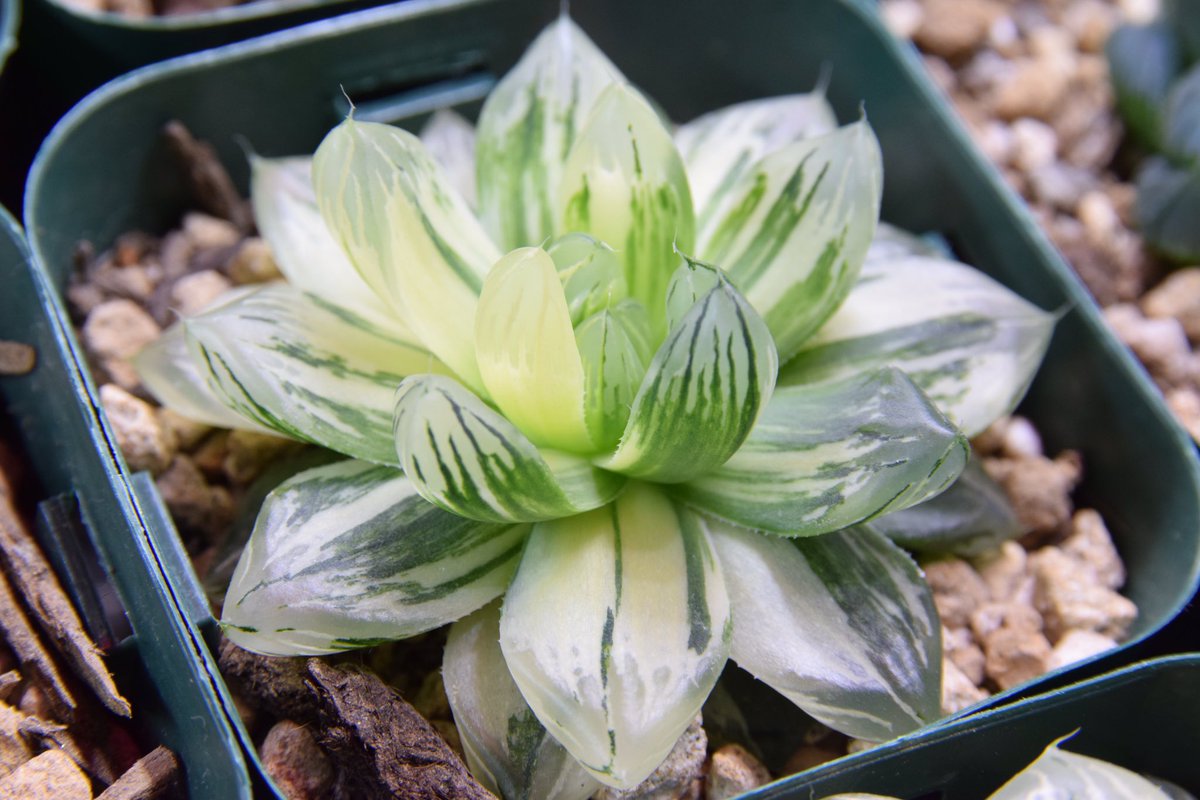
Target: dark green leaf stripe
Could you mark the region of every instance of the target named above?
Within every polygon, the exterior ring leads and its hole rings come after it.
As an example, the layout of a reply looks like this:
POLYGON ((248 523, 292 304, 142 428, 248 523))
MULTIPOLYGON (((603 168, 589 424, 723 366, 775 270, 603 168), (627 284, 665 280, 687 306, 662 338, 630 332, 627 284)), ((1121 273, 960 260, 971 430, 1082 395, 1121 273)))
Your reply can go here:
POLYGON ((477 523, 438 509, 422 499, 400 471, 361 462, 350 461, 304 471, 269 494, 224 603, 224 623, 237 644, 268 654, 317 654, 401 638, 440 626, 471 611, 501 593, 515 569, 527 530, 526 526, 477 523))
POLYGON ((962 471, 968 452, 967 442, 900 370, 888 369, 838 382, 778 389, 745 444, 723 466, 674 490, 676 496, 694 506, 746 527, 805 537, 836 530, 885 512, 907 507, 943 490, 962 471))

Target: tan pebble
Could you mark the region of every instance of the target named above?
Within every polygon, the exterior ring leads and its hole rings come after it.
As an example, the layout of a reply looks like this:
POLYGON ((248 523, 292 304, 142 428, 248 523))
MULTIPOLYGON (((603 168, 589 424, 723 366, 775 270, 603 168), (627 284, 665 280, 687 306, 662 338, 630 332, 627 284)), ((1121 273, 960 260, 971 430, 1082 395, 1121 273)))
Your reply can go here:
POLYGON ((222 470, 233 484, 248 484, 260 475, 264 469, 284 453, 297 447, 294 441, 277 436, 251 431, 235 430, 230 432, 226 442, 228 450, 222 464, 222 470))
POLYGON ((727 800, 758 788, 770 782, 771 776, 765 766, 742 746, 735 744, 727 744, 716 750, 711 757, 708 774, 705 780, 705 800, 727 800))
POLYGON ((864 752, 879 746, 880 743, 858 738, 850 738, 847 742, 847 754, 854 754, 864 752))
POLYGON ((182 229, 190 244, 193 248, 198 250, 231 247, 237 244, 242 238, 241 233, 235 225, 229 221, 198 212, 190 212, 184 216, 182 229))
POLYGON ((972 439, 971 444, 974 451, 979 457, 993 456, 999 454, 1004 445, 1004 439, 1007 428, 1011 421, 1012 417, 1001 417, 982 432, 972 439))
POLYGON ((1034 426, 1027 418, 1019 416, 1012 416, 1004 432, 1002 448, 1005 456, 1012 457, 1039 457, 1043 455, 1043 448, 1040 436, 1034 426))
POLYGON ((229 450, 228 442, 232 431, 217 429, 214 433, 203 440, 190 456, 193 463, 207 479, 212 480, 220 479, 225 475, 224 466, 229 450))
POLYGON ((159 256, 164 278, 172 280, 177 279, 187 273, 190 261, 195 249, 189 237, 181 230, 176 230, 169 233, 163 238, 159 252, 159 256))
POLYGON ((132 299, 144 304, 154 291, 156 284, 154 271, 140 265, 121 267, 109 265, 97 272, 92 278, 92 283, 108 293, 132 299))
POLYGON ((229 492, 222 487, 210 487, 192 460, 182 455, 177 455, 166 470, 157 478, 156 483, 163 498, 180 528, 189 533, 202 535, 210 541, 216 541, 226 533, 234 513, 233 502, 229 492))
POLYGON ((159 408, 157 411, 160 423, 163 427, 170 431, 175 438, 179 448, 183 450, 190 450, 200 443, 213 429, 207 424, 195 421, 167 408, 159 408))
POLYGON ((232 285, 229 280, 215 270, 202 270, 180 278, 171 288, 171 299, 173 308, 183 317, 193 316, 202 312, 211 304, 225 293, 232 285))
POLYGON ((935 55, 923 54, 922 59, 925 70, 932 81, 944 94, 949 95, 954 92, 957 82, 957 76, 953 68, 943 59, 935 55))
POLYGON ((1063 162, 1055 161, 1031 173, 1029 177, 1030 188, 1036 201, 1055 209, 1070 212, 1074 210, 1082 198, 1098 181, 1091 172, 1063 162))
POLYGON ((20 731, 20 724, 27 716, 6 703, 0 703, 0 777, 6 776, 34 756, 25 735, 20 731))
POLYGON ((1020 30, 1011 16, 1005 14, 996 18, 989 27, 987 37, 987 44, 998 53, 1010 59, 1023 55, 1025 51, 1023 39, 1020 30))
POLYGON ((1121 228, 1121 221, 1109 196, 1099 189, 1088 192, 1081 197, 1077 209, 1079 220, 1083 223, 1085 232, 1093 243, 1101 243, 1109 239, 1113 231, 1121 228))
POLYGON ((944 626, 951 628, 962 628, 968 625, 972 612, 989 599, 988 590, 982 579, 965 560, 950 558, 924 564, 925 576, 944 626))
POLYGON ((259 237, 250 237, 243 241, 229 263, 227 269, 230 279, 237 285, 257 284, 281 279, 283 277, 267 243, 259 237))
POLYGON ((1116 0, 1116 5, 1123 20, 1133 24, 1147 24, 1154 21, 1160 15, 1163 4, 1161 0, 1116 0))
POLYGON ((1003 603, 992 602, 982 605, 971 617, 971 629, 977 641, 986 641, 990 635, 1003 628, 1025 631, 1040 632, 1044 626, 1039 612, 1031 605, 1009 602, 1003 603))
POLYGON ((92 800, 91 782, 71 758, 61 750, 48 750, 22 765, 0 782, 0 800, 92 800))
POLYGON ((1027 37, 1030 53, 1035 56, 1044 58, 1065 56, 1074 57, 1076 52, 1076 45, 1073 35, 1068 29, 1056 24, 1047 24, 1036 27, 1028 33, 1027 37))
POLYGON ((1058 56, 1044 56, 1034 58, 1020 59, 1012 76, 995 88, 989 99, 992 110, 1003 119, 1012 120, 1031 118, 1046 121, 1052 118, 1069 87, 1074 66, 1069 58, 1058 56))
POLYGON ((976 133, 976 141, 980 148, 991 161, 999 165, 1007 165, 1011 159, 1015 147, 1013 135, 1007 123, 999 120, 987 120, 976 133))
POLYGON ((988 693, 981 689, 949 659, 943 659, 942 686, 942 711, 946 714, 954 714, 986 698, 988 693))
POLYGON ((1115 11, 1110 4, 1101 0, 1076 0, 1065 9, 1063 16, 1063 24, 1074 36, 1080 49, 1089 53, 1100 53, 1117 22, 1115 11))
POLYGON ((1141 300, 1141 308, 1149 318, 1175 318, 1183 327, 1186 335, 1193 344, 1200 343, 1200 267, 1188 267, 1171 273, 1163 282, 1145 294, 1141 300))
POLYGON ((984 678, 985 658, 982 650, 976 643, 970 631, 964 628, 954 629, 943 628, 943 655, 949 660, 976 685, 982 684, 984 678))
POLYGON ((677 741, 665 760, 641 784, 624 791, 606 786, 594 795, 594 800, 674 800, 681 797, 690 797, 698 778, 701 782, 707 754, 707 737, 701 724, 701 718, 697 716, 677 741))
POLYGON ((799 773, 844 756, 846 749, 824 745, 806 744, 801 746, 788 758, 780 774, 787 775, 799 773))
POLYGON ((163 427, 152 406, 113 384, 105 384, 99 390, 100 400, 114 433, 118 445, 129 467, 135 471, 147 470, 156 474, 167 468, 175 454, 176 443, 170 430, 163 427))
POLYGON ((334 771, 325 753, 317 743, 310 728, 285 719, 276 724, 268 733, 261 747, 262 760, 265 771, 275 782, 288 800, 320 800, 328 796, 334 780, 334 771))
POLYGON ((1003 543, 997 551, 975 559, 973 563, 988 589, 990 600, 997 602, 1022 602, 1032 605, 1032 579, 1027 570, 1027 558, 1025 549, 1015 542, 1010 541, 1003 543))
POLYGON ((105 293, 98 287, 90 283, 79 283, 68 286, 66 294, 68 302, 74 314, 86 317, 93 309, 101 304, 106 300, 105 293))
POLYGON ((921 23, 914 34, 914 39, 922 49, 945 58, 958 58, 982 45, 994 20, 1004 13, 1004 5, 990 0, 925 0, 921 23))
POLYGON ((1021 118, 1014 121, 1011 126, 1014 139, 1012 163, 1019 169, 1027 173, 1034 171, 1055 161, 1058 145, 1057 135, 1052 127, 1039 120, 1030 118, 1021 118))
POLYGON ((1177 420, 1195 441, 1200 442, 1200 393, 1191 388, 1184 387, 1170 390, 1166 393, 1165 398, 1168 406, 1177 420))
POLYGON ((1030 555, 1030 567, 1035 579, 1035 605, 1042 614, 1046 633, 1051 641, 1057 642, 1066 631, 1072 629, 1090 630, 1118 640, 1122 639, 1137 615, 1136 606, 1126 598, 1101 585, 1090 565, 1073 558, 1056 547, 1044 547, 1030 555))
POLYGON ((1116 648, 1118 643, 1110 637, 1086 630, 1070 630, 1063 634, 1058 643, 1054 646, 1047 664, 1048 670, 1058 669, 1092 657, 1116 648))
POLYGON ((147 18, 155 15, 154 8, 150 0, 105 0, 105 8, 110 12, 133 18, 147 18))
POLYGON ((986 674, 1003 691, 1045 673, 1052 648, 1045 635, 1035 630, 1002 627, 989 635, 983 643, 986 656, 986 674))
POLYGON ((924 16, 924 10, 921 3, 916 0, 881 0, 879 7, 880 16, 891 33, 895 36, 902 39, 911 39, 922 23, 924 16))
POLYGON ((1072 513, 1071 493, 1081 478, 1082 468, 1078 455, 1069 450, 1052 460, 1045 458, 999 459, 985 459, 983 464, 989 475, 1005 489, 1015 512, 1025 531, 1038 537, 1056 534, 1066 530, 1072 513))
POLYGON ((1109 589, 1119 589, 1125 582, 1125 568, 1102 517, 1098 512, 1092 509, 1080 509, 1073 515, 1071 535, 1059 546, 1064 553, 1088 565, 1093 571, 1102 585, 1109 589))
POLYGON ((114 359, 127 360, 136 355, 140 350, 159 336, 160 328, 149 315, 137 304, 127 299, 118 299, 104 302, 94 308, 88 316, 82 329, 84 344, 89 353, 100 360, 114 359))
POLYGON ((1191 373, 1189 357, 1191 352, 1186 333, 1179 320, 1171 317, 1149 319, 1143 316, 1139 308, 1131 304, 1117 304, 1104 310, 1104 319, 1118 338, 1128 346, 1160 385, 1170 387, 1186 383, 1191 373))

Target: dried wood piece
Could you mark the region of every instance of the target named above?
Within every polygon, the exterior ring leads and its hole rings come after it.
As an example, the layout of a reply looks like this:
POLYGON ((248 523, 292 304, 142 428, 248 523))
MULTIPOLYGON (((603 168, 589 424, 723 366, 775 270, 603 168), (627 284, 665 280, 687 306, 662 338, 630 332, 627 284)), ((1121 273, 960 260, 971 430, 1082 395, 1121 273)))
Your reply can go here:
POLYGON ((205 142, 195 139, 183 123, 173 119, 164 126, 163 135, 182 167, 194 198, 199 206, 208 213, 227 219, 244 232, 252 230, 253 224, 252 214, 212 147, 205 142))
POLYGON ((13 669, 0 674, 0 701, 7 702, 12 699, 16 691, 23 681, 23 677, 18 670, 13 669))
POLYGON ((38 741, 41 750, 56 749, 64 752, 84 772, 93 773, 101 781, 107 783, 116 779, 106 759, 99 761, 100 770, 98 775, 93 763, 67 726, 45 720, 35 716, 26 716, 19 723, 19 731, 29 739, 38 741))
POLYGON ((0 800, 91 800, 92 796, 90 781, 69 756, 59 750, 49 750, 28 761, 0 782, 0 800))
POLYGON ((277 715, 302 721, 311 721, 315 716, 311 695, 305 681, 305 658, 266 657, 241 649, 227 639, 221 642, 218 659, 220 669, 229 684, 255 707, 277 715))
POLYGON ((179 795, 179 763, 174 753, 165 747, 159 746, 134 764, 127 772, 98 796, 95 800, 155 800, 159 798, 172 797, 179 795))
POLYGON ((109 710, 120 716, 129 717, 131 713, 130 705, 120 694, 103 662, 99 649, 87 634, 71 602, 37 544, 15 511, 7 483, 0 476, 0 552, 13 582, 24 598, 27 605, 57 649, 73 666, 78 677, 86 683, 109 710))
POLYGON ((492 800, 493 796, 472 777, 461 760, 423 717, 377 676, 352 667, 331 665, 319 659, 310 659, 307 664, 309 686, 317 700, 321 723, 320 742, 341 767, 335 796, 352 797, 379 796, 408 798, 415 800, 492 800))
POLYGON ((0 340, 0 375, 14 376, 27 374, 33 370, 36 362, 36 351, 32 346, 19 342, 4 340, 0 340))
POLYGON ((0 703, 0 778, 9 775, 21 765, 33 757, 34 753, 21 729, 22 723, 26 718, 22 712, 5 703, 0 703))
POLYGON ((35 680, 47 689, 45 695, 56 718, 72 720, 77 703, 67 687, 50 654, 43 646, 25 613, 13 593, 6 578, 0 572, 0 626, 10 647, 22 665, 35 680))

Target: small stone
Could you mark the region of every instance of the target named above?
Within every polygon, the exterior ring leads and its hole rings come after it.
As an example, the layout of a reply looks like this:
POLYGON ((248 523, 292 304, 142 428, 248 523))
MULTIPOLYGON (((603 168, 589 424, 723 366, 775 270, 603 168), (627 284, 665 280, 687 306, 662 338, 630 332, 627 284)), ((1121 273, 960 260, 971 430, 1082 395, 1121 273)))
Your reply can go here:
POLYGON ((159 252, 159 259, 165 280, 175 280, 186 274, 194 249, 191 239, 181 230, 175 230, 163 237, 159 252))
POLYGON ((705 800, 727 800, 758 788, 770 782, 771 776, 765 766, 742 746, 735 744, 727 744, 715 751, 712 755, 707 776, 705 780, 705 800))
POLYGON ((1051 460, 1043 457, 1014 459, 990 458, 984 460, 983 465, 990 476, 1005 489, 1018 519, 1026 533, 1038 537, 1052 536, 1067 530, 1072 510, 1071 493, 1082 476, 1082 467, 1078 454, 1068 451, 1051 460))
POLYGON ((971 446, 976 455, 980 457, 992 457, 1000 454, 1004 445, 1005 433, 1013 417, 1000 417, 987 428, 972 439, 971 446))
POLYGON ((1100 53, 1117 23, 1117 16, 1111 5, 1101 0, 1076 0, 1065 9, 1062 20, 1064 25, 1073 34, 1080 50, 1090 53, 1100 53))
POLYGON ((697 716, 676 743, 664 762, 641 784, 624 791, 606 787, 594 795, 594 800, 674 800, 697 797, 703 784, 703 772, 707 750, 707 737, 703 729, 700 716, 697 716))
POLYGON ((105 0, 106 10, 124 16, 134 18, 146 18, 154 16, 154 9, 150 0, 105 0))
POLYGON ((147 470, 157 475, 169 466, 176 450, 176 443, 170 431, 162 426, 152 406, 113 384, 105 384, 99 389, 100 400, 114 433, 118 445, 129 467, 135 471, 147 470))
POLYGON ((225 477, 225 462, 227 458, 229 449, 228 443, 231 431, 217 428, 214 433, 203 440, 194 450, 191 454, 191 460, 206 479, 212 481, 219 480, 225 477))
POLYGON ((1185 387, 1168 391, 1165 396, 1166 402, 1176 419, 1196 442, 1200 443, 1200 394, 1194 389, 1185 387))
POLYGON ((984 642, 986 657, 986 674, 1002 690, 1006 690, 1047 672, 1047 665, 1052 648, 1049 641, 1041 632, 1020 628, 1003 627, 990 634, 984 642))
POLYGON ((1093 243, 1102 243, 1111 238, 1111 233, 1121 227, 1121 221, 1109 197, 1103 191, 1096 190, 1088 192, 1081 197, 1078 204, 1078 218, 1083 225, 1086 234, 1093 243))
POLYGON ((163 498, 180 528, 187 533, 199 535, 211 542, 217 541, 226 534, 234 513, 233 501, 228 491, 221 487, 210 487, 192 460, 182 455, 176 455, 167 469, 157 478, 156 483, 163 498))
POLYGON ((857 738, 850 738, 847 742, 846 748, 847 754, 854 754, 864 752, 876 747, 881 743, 857 738))
POLYGON ((924 564, 925 576, 944 626, 951 628, 962 628, 968 625, 972 613, 989 598, 987 588, 982 579, 965 560, 950 558, 924 564))
POLYGON ((291 440, 268 434, 243 430, 234 430, 229 433, 227 440, 228 451, 222 463, 222 471, 234 485, 244 485, 250 483, 261 474, 264 469, 285 453, 296 448, 298 443, 291 440))
POLYGON ((977 130, 976 141, 980 148, 991 161, 999 165, 1008 165, 1013 155, 1015 147, 1015 138, 1008 124, 999 120, 989 119, 977 130))
POLYGON ((95 307, 88 316, 82 329, 84 344, 89 353, 102 362, 110 359, 127 360, 133 358, 140 350, 159 336, 160 328, 149 315, 137 304, 127 299, 118 299, 105 302, 95 307))
POLYGON ((93 800, 90 781, 75 762, 62 750, 48 750, 22 765, 0 782, 0 800, 93 800))
POLYGON ((1004 5, 989 0, 926 0, 920 25, 914 33, 914 39, 923 50, 945 58, 956 58, 967 54, 984 43, 993 22, 1004 13, 1004 5))
POLYGON ((1117 0, 1116 4, 1124 21, 1134 24, 1147 24, 1154 21, 1161 13, 1162 0, 1117 0))
POLYGON ((1124 566, 1101 515, 1093 509, 1081 509, 1074 514, 1072 521, 1072 534, 1059 546, 1063 552, 1090 567, 1101 584, 1106 588, 1115 590, 1124 585, 1126 575, 1124 566))
POLYGON ((1052 127, 1041 121, 1029 118, 1022 118, 1014 121, 1011 126, 1014 142, 1012 162, 1017 168, 1029 173, 1054 162, 1058 146, 1057 135, 1052 127))
POLYGON ((1069 87, 1074 67, 1070 59, 1060 55, 1020 59, 1016 63, 1016 67, 1011 77, 996 87, 989 98, 992 110, 1003 119, 1016 120, 1022 118, 1051 119, 1069 87))
POLYGON ((249 237, 243 241, 230 261, 227 268, 228 274, 233 283, 239 285, 255 284, 278 280, 283 277, 267 243, 259 237, 249 237))
POLYGON ((128 298, 143 303, 150 297, 156 286, 154 271, 144 266, 138 265, 120 267, 109 263, 92 275, 91 282, 109 294, 128 298))
POLYGON ((845 755, 845 748, 821 744, 803 744, 788 758, 780 774, 788 775, 799 773, 841 757, 845 755))
POLYGON ((1151 319, 1144 317, 1138 307, 1131 304, 1117 304, 1104 309, 1104 319, 1116 336, 1129 347, 1159 384, 1164 387, 1174 387, 1188 383, 1192 371, 1190 361, 1191 350, 1182 324, 1173 317, 1155 318, 1151 319))
POLYGON ((187 451, 195 447, 213 430, 211 426, 188 418, 168 408, 159 408, 157 411, 160 424, 173 435, 180 449, 187 451))
MULTIPOLYGON (((964 89, 977 97, 986 96, 998 86, 1005 83, 1013 78, 1016 68, 1012 60, 1001 55, 994 50, 987 49, 979 52, 971 60, 959 73, 959 79, 964 89)), ((994 119, 994 114, 985 112, 979 116, 985 119, 994 119)))
POLYGON ((229 221, 198 212, 190 212, 184 216, 182 229, 190 244, 196 250, 227 248, 237 245, 243 235, 234 224, 229 221))
POLYGON ((103 290, 91 283, 72 283, 67 289, 67 298, 74 317, 86 317, 93 310, 107 299, 103 290))
POLYGON ((1181 324, 1189 340, 1194 344, 1200 343, 1200 266, 1192 266, 1172 272, 1163 282, 1145 294, 1141 300, 1141 307, 1146 316, 1153 318, 1174 318, 1181 324))
POLYGON ((976 685, 982 684, 984 677, 985 658, 983 652, 976 643, 970 631, 964 628, 950 629, 943 627, 943 656, 948 659, 965 675, 976 685))
POLYGON ((1023 54, 1023 43, 1020 31, 1012 17, 1006 14, 996 18, 989 27, 987 37, 987 44, 997 52, 1010 59, 1023 54))
POLYGON ((1033 578, 1028 572, 1026 550, 1015 542, 1009 541, 1003 543, 996 552, 976 559, 973 564, 988 588, 990 599, 995 602, 1018 602, 1032 606, 1033 578))
POLYGON ((1034 457, 1041 457, 1044 453, 1040 436, 1034 426, 1027 418, 1019 416, 1012 416, 1004 430, 1002 448, 1003 454, 1011 458, 1034 457))
POLYGON ((328 796, 334 780, 334 771, 325 753, 317 743, 310 729, 288 720, 283 720, 270 729, 260 748, 265 771, 275 782, 288 800, 320 800, 328 796))
POLYGON ((988 693, 981 689, 949 659, 943 659, 942 712, 947 715, 956 713, 986 698, 988 693))
POLYGON ((943 59, 935 55, 923 54, 922 59, 925 70, 932 81, 944 94, 949 95, 953 93, 956 87, 957 77, 953 68, 943 59))
POLYGON ((891 33, 898 38, 905 39, 911 39, 922 23, 924 16, 924 10, 920 2, 916 0, 881 0, 879 8, 880 16, 891 33))
POLYGON ((1138 614, 1136 606, 1126 598, 1099 584, 1092 568, 1055 547, 1044 547, 1030 555, 1030 567, 1035 579, 1035 605, 1042 614, 1046 633, 1052 642, 1057 642, 1068 630, 1077 629, 1093 631, 1120 641, 1138 614))
POLYGON ((1035 200, 1058 209, 1068 212, 1074 210, 1084 196, 1096 183, 1096 179, 1091 172, 1065 163, 1055 161, 1032 172, 1029 177, 1030 184, 1035 200))
POLYGON ((982 605, 971 617, 971 629, 978 641, 985 641, 996 631, 1006 628, 1015 630, 1041 632, 1043 625, 1041 617, 1033 606, 1020 603, 1005 603, 992 602, 982 605))
POLYGON ((171 298, 173 306, 180 315, 186 318, 201 313, 215 300, 233 286, 229 280, 215 270, 203 270, 185 276, 177 280, 171 290, 171 298))
POLYGON ((1047 670, 1054 670, 1092 657, 1116 648, 1118 644, 1113 638, 1088 630, 1068 630, 1053 648, 1047 663, 1047 670))

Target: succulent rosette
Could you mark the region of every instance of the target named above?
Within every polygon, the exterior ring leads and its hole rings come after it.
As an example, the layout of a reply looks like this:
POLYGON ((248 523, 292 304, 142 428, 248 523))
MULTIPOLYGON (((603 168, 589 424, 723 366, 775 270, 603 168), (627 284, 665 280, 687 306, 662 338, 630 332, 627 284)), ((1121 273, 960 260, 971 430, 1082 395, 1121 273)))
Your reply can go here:
POLYGON ((950 486, 968 461, 967 439, 1019 401, 1048 342, 1053 319, 969 267, 936 255, 916 238, 878 225, 882 174, 879 147, 866 119, 839 128, 821 92, 764 99, 713 112, 674 130, 568 18, 552 23, 490 95, 475 126, 440 113, 420 138, 398 128, 348 118, 328 135, 312 159, 253 159, 252 192, 258 223, 288 281, 235 293, 202 314, 183 320, 139 358, 145 382, 168 406, 209 423, 270 430, 339 451, 351 459, 298 473, 268 495, 225 598, 222 625, 234 643, 268 655, 322 654, 408 637, 452 622, 443 675, 468 758, 477 777, 506 797, 586 797, 599 784, 630 788, 651 774, 695 716, 730 658, 822 721, 853 736, 882 741, 940 717, 941 631, 928 588, 912 558, 889 538, 905 526, 867 522, 928 500, 950 486))

